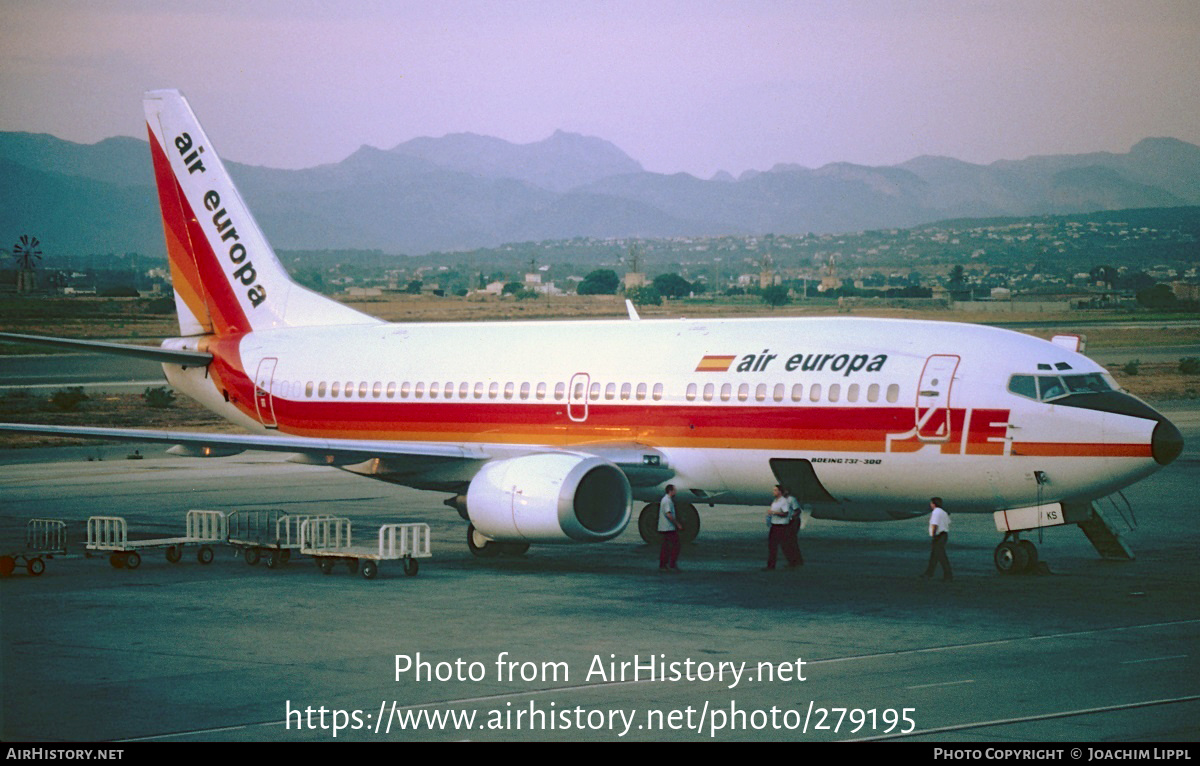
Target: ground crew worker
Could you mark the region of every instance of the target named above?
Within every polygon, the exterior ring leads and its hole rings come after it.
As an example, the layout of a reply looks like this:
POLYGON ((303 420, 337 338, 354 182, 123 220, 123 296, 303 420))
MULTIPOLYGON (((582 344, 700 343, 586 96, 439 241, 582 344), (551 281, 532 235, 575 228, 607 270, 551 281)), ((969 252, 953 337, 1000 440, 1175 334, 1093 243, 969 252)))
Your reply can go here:
POLYGON ((763 571, 770 571, 775 569, 778 549, 782 545, 790 567, 799 566, 798 550, 793 550, 788 544, 792 511, 788 498, 784 496, 784 490, 779 484, 773 487, 774 499, 767 517, 769 530, 768 539, 768 553, 767 564, 763 571))
POLYGON ((667 484, 666 492, 660 503, 658 530, 662 539, 660 550, 660 560, 659 567, 660 571, 678 572, 677 561, 681 545, 679 534, 682 527, 676 516, 673 498, 676 494, 675 485, 667 484))
POLYGON ((938 564, 941 564, 943 571, 943 581, 952 581, 952 571, 946 552, 950 522, 949 514, 941 507, 943 502, 940 497, 933 497, 930 501, 931 512, 929 526, 929 533, 931 537, 931 551, 928 566, 922 576, 926 578, 932 577, 938 564))

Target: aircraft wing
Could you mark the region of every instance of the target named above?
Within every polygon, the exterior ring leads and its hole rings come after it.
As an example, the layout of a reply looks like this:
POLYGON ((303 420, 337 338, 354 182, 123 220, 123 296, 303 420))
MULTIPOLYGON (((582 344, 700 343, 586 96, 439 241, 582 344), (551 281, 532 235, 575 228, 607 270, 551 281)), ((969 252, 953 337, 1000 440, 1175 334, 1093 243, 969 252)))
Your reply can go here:
POLYGON ((488 455, 456 446, 416 442, 410 443, 386 441, 329 439, 285 435, 237 434, 222 434, 160 430, 0 423, 0 431, 28 433, 56 436, 71 436, 132 442, 152 442, 174 444, 180 448, 170 450, 173 454, 198 457, 213 457, 233 455, 248 450, 298 453, 306 458, 305 462, 327 465, 348 465, 378 458, 391 460, 409 458, 422 463, 445 461, 480 461, 488 459, 488 455))

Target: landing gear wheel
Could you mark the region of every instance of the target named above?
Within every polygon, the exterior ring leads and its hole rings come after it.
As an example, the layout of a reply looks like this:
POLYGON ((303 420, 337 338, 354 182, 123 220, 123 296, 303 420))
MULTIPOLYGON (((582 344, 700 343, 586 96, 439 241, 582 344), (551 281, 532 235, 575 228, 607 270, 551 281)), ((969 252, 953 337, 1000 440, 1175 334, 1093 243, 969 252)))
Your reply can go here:
POLYGON ((125 564, 124 556, 119 553, 114 553, 110 555, 109 562, 112 567, 116 569, 120 569, 124 568, 125 564))
POLYGON ((700 529, 700 517, 694 505, 688 502, 681 502, 676 505, 676 518, 683 525, 683 529, 679 533, 681 543, 689 543, 695 540, 699 533, 700 529))
MULTIPOLYGON (((377 563, 371 560, 367 560, 363 562, 362 569, 362 576, 366 579, 374 579, 378 572, 378 567, 377 563)), ((357 568, 357 560, 351 560, 355 562, 355 568, 352 570, 352 574, 357 568)))
POLYGON ((1029 561, 1028 554, 1017 541, 1004 541, 997 546, 994 553, 994 562, 997 570, 1004 574, 1015 574, 1025 571, 1029 561))
POLYGON ((500 553, 500 546, 495 542, 485 537, 476 530, 473 524, 469 524, 467 530, 467 543, 471 553, 477 557, 484 558, 492 558, 496 556, 500 553))
POLYGON ((26 568, 28 573, 32 576, 40 576, 45 570, 45 563, 39 558, 35 558, 27 561, 26 568))
POLYGON ((506 542, 499 544, 501 552, 507 556, 523 556, 529 549, 531 545, 527 542, 506 542))
POLYGON ((278 567, 282 564, 282 558, 280 552, 276 550, 270 550, 267 554, 265 564, 268 569, 274 569, 278 567))
POLYGON ((638 520, 638 530, 641 537, 644 542, 649 545, 657 545, 660 541, 660 536, 658 530, 658 519, 660 510, 658 503, 652 503, 644 506, 639 515, 638 520))
POLYGON ((260 561, 261 555, 261 551, 256 548, 247 548, 244 552, 244 559, 247 565, 254 566, 260 561))
POLYGON ((0 556, 0 576, 7 576, 11 575, 15 568, 15 557, 4 555, 6 556, 0 556))
MULTIPOLYGON (((351 575, 357 574, 359 570, 359 560, 354 558, 348 558, 346 561, 346 565, 348 570, 351 575)), ((364 570, 364 577, 366 575, 364 570)), ((365 563, 371 563, 370 561, 365 563)))
POLYGON ((202 546, 197 553, 197 560, 202 564, 210 564, 214 558, 214 553, 211 547, 207 546, 202 546))
POLYGON ((403 570, 406 576, 417 576, 419 569, 419 563, 416 559, 410 558, 405 558, 403 562, 403 570))
POLYGON ((1036 571, 1039 558, 1036 545, 1032 541, 1026 540, 1021 540, 1017 543, 1027 556, 1027 562, 1024 571, 1032 573, 1036 571))
POLYGON ((131 570, 138 568, 141 562, 141 557, 137 552, 133 551, 126 554, 124 563, 125 567, 131 570))
POLYGON ((167 547, 165 554, 166 560, 171 563, 179 563, 182 557, 182 546, 173 546, 167 547))

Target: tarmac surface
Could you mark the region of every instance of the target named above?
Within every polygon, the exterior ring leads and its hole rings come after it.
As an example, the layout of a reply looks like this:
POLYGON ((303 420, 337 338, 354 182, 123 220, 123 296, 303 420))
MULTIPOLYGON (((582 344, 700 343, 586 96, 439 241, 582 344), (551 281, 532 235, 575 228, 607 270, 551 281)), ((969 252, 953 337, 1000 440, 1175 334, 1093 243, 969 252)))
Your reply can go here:
POLYGON ((1177 462, 1126 491, 1137 525, 1123 534, 1137 555, 1136 562, 1104 562, 1076 527, 1047 529, 1038 548, 1049 574, 1001 576, 991 562, 998 535, 989 516, 955 516, 950 550, 955 582, 920 579, 929 552, 925 518, 873 525, 813 521, 801 536, 805 566, 764 573, 765 536, 762 508, 701 508, 702 535, 682 552, 679 575, 657 572, 657 548, 642 544, 633 525, 616 541, 594 546, 535 546, 522 558, 474 559, 465 547, 465 525, 437 493, 418 492, 266 455, 203 460, 163 456, 159 446, 140 449, 146 460, 125 460, 133 446, 0 451, 0 549, 19 550, 27 518, 67 519, 76 555, 50 560, 40 578, 18 571, 0 582, 0 740, 334 740, 352 740, 839 740, 897 736, 924 741, 1195 741, 1200 734, 1200 522, 1200 406, 1187 402, 1161 405, 1188 439, 1177 462), (136 571, 112 569, 106 558, 81 556, 85 518, 97 514, 125 516, 133 537, 181 536, 186 509, 260 509, 335 513, 353 518, 358 541, 384 521, 425 521, 432 527, 433 555, 409 578, 397 562, 384 562, 375 581, 349 575, 343 566, 326 577, 305 557, 273 570, 246 564, 226 547, 205 567, 190 549, 176 565, 150 550, 136 571))

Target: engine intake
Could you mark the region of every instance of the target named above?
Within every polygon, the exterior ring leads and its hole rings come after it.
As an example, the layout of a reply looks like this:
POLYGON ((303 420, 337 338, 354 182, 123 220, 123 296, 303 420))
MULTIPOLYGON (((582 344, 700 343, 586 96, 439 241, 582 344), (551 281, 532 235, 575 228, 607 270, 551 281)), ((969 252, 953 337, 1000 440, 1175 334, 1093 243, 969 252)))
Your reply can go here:
POLYGON ((632 492, 628 480, 617 466, 603 458, 561 453, 545 453, 486 463, 471 481, 466 496, 467 514, 478 532, 496 541, 561 542, 600 542, 614 538, 624 530, 631 518, 632 492))

